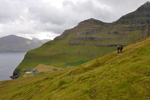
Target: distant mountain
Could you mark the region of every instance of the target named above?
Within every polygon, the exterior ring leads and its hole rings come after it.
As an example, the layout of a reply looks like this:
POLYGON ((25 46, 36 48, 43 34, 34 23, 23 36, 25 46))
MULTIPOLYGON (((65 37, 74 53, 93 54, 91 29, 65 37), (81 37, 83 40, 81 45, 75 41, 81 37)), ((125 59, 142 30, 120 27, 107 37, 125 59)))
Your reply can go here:
POLYGON ((39 65, 40 64, 46 64, 58 67, 61 67, 76 66, 103 55, 111 52, 115 50, 118 44, 123 45, 127 45, 143 39, 149 36, 150 36, 150 2, 147 2, 135 11, 123 16, 115 22, 111 23, 106 23, 92 18, 81 22, 75 27, 71 29, 67 30, 61 35, 57 37, 52 41, 46 43, 39 48, 29 51, 26 55, 24 59, 14 72, 15 76, 18 72, 22 73, 26 70, 29 70, 39 65))
POLYGON ((23 51, 27 51, 33 49, 34 49, 40 46, 47 41, 43 41, 36 39, 34 39, 32 40, 17 36, 13 35, 8 35, 10 36, 7 36, 0 38, 0 52, 15 52, 20 51, 18 52, 23 51))

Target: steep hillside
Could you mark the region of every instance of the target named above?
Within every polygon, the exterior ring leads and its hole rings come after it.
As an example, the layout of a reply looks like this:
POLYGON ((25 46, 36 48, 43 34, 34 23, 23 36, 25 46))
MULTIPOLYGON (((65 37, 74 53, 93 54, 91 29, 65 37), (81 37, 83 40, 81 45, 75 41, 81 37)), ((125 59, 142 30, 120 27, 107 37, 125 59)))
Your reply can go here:
POLYGON ((61 35, 57 37, 52 41, 48 42, 39 48, 30 51, 26 54, 25 58, 22 63, 18 66, 14 73, 14 76, 20 73, 22 74, 23 71, 32 69, 40 64, 53 65, 51 66, 59 67, 76 66, 83 63, 95 58, 111 52, 115 50, 118 44, 123 45, 127 45, 134 42, 145 38, 149 36, 150 34, 150 3, 148 2, 147 2, 135 11, 122 17, 117 21, 113 23, 105 23, 95 19, 89 19, 81 22, 75 27, 71 29, 67 30, 61 35))
POLYGON ((10 81, 6 81, 0 82, 0 100, 149 100, 150 98, 150 42, 150 38, 145 39, 134 44, 132 44, 124 48, 123 53, 119 54, 118 55, 116 51, 114 52, 88 62, 77 67, 58 72, 45 75, 38 76, 27 78, 20 78, 10 81))
POLYGON ((33 39, 33 40, 28 39, 13 35, 8 35, 10 36, 7 36, 0 38, 0 52, 15 52, 20 51, 18 52, 22 51, 26 51, 37 48, 38 47, 45 43, 46 42, 37 39, 33 39))

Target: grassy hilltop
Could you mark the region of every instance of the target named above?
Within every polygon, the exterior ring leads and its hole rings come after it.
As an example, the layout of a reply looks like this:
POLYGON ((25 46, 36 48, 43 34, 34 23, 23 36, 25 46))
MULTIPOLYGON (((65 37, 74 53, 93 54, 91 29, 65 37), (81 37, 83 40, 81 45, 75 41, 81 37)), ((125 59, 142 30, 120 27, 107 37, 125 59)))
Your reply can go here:
POLYGON ((20 78, 13 80, 0 82, 0 100, 149 100, 150 98, 150 38, 146 39, 130 45, 124 48, 123 53, 119 54, 118 55, 116 51, 112 53, 103 56, 76 67, 62 71, 59 71, 54 73, 42 75, 26 78, 20 78))
POLYGON ((33 69, 34 68, 41 64, 54 66, 57 67, 64 67, 77 66, 88 61, 93 59, 111 52, 115 50, 117 45, 119 44, 123 45, 127 45, 134 42, 145 38, 146 37, 150 36, 150 3, 148 2, 147 2, 135 11, 125 15, 115 22, 111 23, 105 23, 95 19, 89 19, 81 22, 75 27, 71 29, 67 30, 61 35, 57 37, 52 41, 48 42, 42 46, 36 49, 29 51, 26 55, 24 59, 21 63, 16 69, 14 73, 14 76, 18 74, 19 73, 23 74, 24 71, 33 69))

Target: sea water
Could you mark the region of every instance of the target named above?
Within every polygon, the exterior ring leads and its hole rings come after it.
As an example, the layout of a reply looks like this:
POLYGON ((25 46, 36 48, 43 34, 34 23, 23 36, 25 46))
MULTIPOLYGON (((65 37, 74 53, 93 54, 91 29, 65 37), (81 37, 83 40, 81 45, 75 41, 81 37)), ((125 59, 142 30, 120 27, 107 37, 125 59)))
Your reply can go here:
POLYGON ((6 80, 10 80, 11 79, 10 76, 12 76, 15 69, 21 62, 23 59, 26 53, 27 52, 3 52, 5 53, 0 53, 0 81, 6 80))

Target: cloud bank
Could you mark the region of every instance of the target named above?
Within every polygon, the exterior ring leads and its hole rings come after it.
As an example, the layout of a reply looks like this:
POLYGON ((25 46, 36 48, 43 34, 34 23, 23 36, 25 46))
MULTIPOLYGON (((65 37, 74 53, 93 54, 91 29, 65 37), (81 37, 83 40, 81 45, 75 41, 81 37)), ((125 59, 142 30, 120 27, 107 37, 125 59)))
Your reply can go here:
POLYGON ((140 5, 144 4, 148 0, 0 0, 0 8, 1 6, 0 13, 0 37, 8 35, 13 34, 21 36, 28 38, 50 39, 51 39, 63 33, 64 30, 71 28, 75 26, 81 21, 85 20, 86 19, 93 18, 106 22, 111 22, 115 21, 121 17, 121 16, 133 11, 137 9, 140 5))

